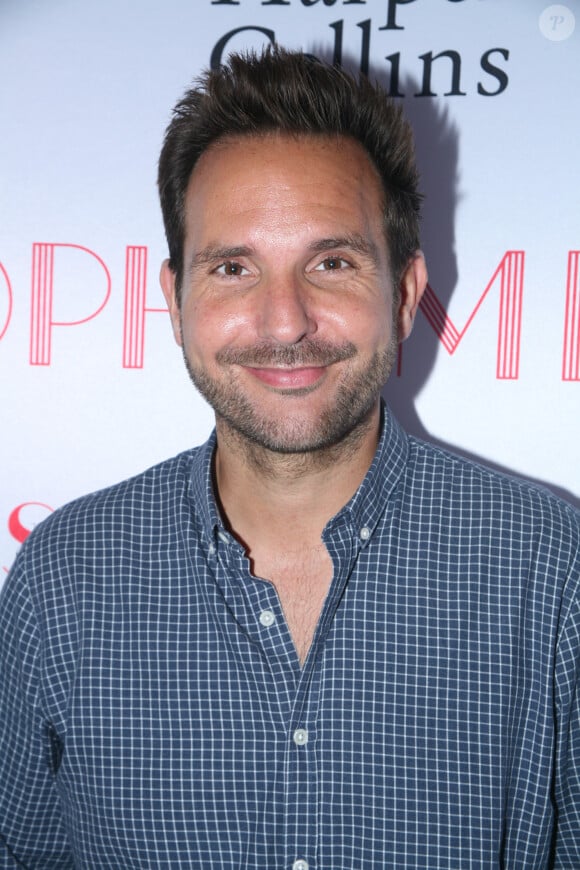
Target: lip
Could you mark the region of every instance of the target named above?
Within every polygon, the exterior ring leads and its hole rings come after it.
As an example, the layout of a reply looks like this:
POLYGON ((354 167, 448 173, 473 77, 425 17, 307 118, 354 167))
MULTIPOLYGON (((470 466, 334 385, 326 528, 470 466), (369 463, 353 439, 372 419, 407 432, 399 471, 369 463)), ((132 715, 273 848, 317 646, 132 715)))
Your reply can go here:
POLYGON ((273 368, 263 368, 247 367, 246 370, 259 380, 269 386, 280 389, 303 389, 311 386, 317 383, 323 376, 327 367, 273 368))

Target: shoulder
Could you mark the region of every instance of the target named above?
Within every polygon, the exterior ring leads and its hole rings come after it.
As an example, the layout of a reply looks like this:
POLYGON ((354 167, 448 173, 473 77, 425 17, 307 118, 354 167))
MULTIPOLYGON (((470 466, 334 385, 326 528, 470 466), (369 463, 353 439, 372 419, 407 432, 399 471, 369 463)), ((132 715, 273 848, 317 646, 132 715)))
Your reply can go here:
POLYGON ((196 456, 203 448, 194 448, 169 459, 165 460, 134 476, 104 489, 82 496, 59 509, 38 527, 46 533, 52 526, 73 521, 77 518, 107 513, 113 508, 120 511, 128 509, 131 514, 135 511, 150 511, 157 501, 165 503, 178 497, 188 486, 194 460, 196 456))
POLYGON ((82 497, 61 507, 35 528, 21 547, 2 589, 3 603, 0 609, 0 622, 20 624, 19 635, 25 638, 36 637, 45 647, 47 659, 73 661, 83 630, 92 630, 93 617, 106 611, 109 615, 126 606, 130 590, 143 587, 155 590, 165 579, 169 584, 184 575, 187 555, 195 545, 197 514, 194 479, 204 465, 207 454, 205 445, 180 454, 120 483, 82 497))
POLYGON ((507 539, 513 549, 541 539, 544 547, 552 550, 558 557, 577 558, 580 548, 580 511, 541 485, 495 470, 409 435, 409 448, 407 486, 420 494, 422 502, 435 507, 447 521, 465 520, 479 525, 498 537, 498 541, 507 539))
POLYGON ((175 523, 175 517, 183 513, 184 507, 190 499, 192 468, 203 447, 199 447, 182 453, 158 464, 135 476, 109 487, 81 497, 58 509, 34 529, 22 546, 17 562, 26 559, 34 562, 68 558, 79 546, 85 554, 98 547, 106 549, 121 538, 129 544, 134 534, 143 537, 143 530, 159 529, 171 522, 175 523))
POLYGON ((412 474, 428 480, 439 481, 449 486, 463 490, 477 499, 504 498, 528 504, 531 509, 565 514, 576 524, 580 519, 580 511, 542 485, 505 472, 501 472, 448 450, 409 435, 409 463, 412 474))
POLYGON ((425 551, 437 565, 450 564, 481 587, 491 578, 503 597, 519 607, 524 600, 529 612, 536 612, 540 623, 549 619, 562 625, 568 615, 576 612, 580 598, 580 511, 540 485, 500 472, 436 446, 409 436, 409 451, 401 498, 404 514, 416 532, 415 548, 425 551))

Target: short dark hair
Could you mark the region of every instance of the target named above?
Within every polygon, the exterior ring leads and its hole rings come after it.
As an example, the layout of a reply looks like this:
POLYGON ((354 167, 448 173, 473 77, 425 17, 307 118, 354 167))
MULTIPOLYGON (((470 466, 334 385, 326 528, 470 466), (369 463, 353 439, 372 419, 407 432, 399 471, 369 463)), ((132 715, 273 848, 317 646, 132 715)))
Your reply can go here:
POLYGON ((232 54, 225 65, 205 73, 177 104, 166 133, 159 161, 158 184, 169 253, 169 265, 175 274, 178 295, 183 277, 183 251, 185 232, 185 196, 192 171, 203 152, 214 142, 229 137, 265 135, 274 132, 296 135, 345 136, 358 141, 367 152, 382 181, 385 205, 385 229, 393 276, 397 279, 410 257, 419 247, 419 220, 421 197, 417 188, 418 180, 412 132, 399 107, 379 85, 372 84, 362 75, 357 79, 339 67, 326 64, 307 54, 269 46, 261 53, 232 54))

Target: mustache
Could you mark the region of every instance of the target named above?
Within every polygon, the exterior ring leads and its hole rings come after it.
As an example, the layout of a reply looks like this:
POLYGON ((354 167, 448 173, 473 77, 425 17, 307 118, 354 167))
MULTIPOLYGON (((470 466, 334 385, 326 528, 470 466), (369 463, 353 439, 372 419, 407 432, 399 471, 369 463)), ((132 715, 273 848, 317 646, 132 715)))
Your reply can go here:
POLYGON ((274 345, 270 343, 262 343, 240 348, 225 348, 216 353, 216 361, 221 364, 271 368, 281 367, 290 368, 296 368, 314 366, 327 366, 335 363, 353 358, 357 351, 356 346, 351 342, 336 344, 315 338, 306 340, 294 345, 274 345))

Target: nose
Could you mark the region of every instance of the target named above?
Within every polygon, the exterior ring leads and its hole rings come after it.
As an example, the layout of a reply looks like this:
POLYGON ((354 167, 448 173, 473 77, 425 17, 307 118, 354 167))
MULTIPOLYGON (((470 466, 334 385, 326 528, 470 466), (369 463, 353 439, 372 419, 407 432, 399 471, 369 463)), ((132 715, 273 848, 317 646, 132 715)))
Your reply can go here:
POLYGON ((291 274, 283 275, 278 274, 265 282, 261 299, 261 309, 259 321, 260 337, 282 344, 291 345, 316 332, 317 326, 313 313, 312 299, 308 290, 296 275, 291 274))

